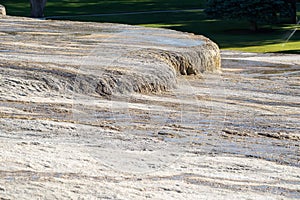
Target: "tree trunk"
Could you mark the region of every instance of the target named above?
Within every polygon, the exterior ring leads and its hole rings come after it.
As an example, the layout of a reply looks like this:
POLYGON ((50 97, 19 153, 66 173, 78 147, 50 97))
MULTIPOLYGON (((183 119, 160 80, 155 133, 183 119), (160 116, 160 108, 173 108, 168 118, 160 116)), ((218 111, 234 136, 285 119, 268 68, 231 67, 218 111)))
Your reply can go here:
POLYGON ((291 3, 291 11, 292 9, 291 18, 291 23, 296 24, 297 22, 297 4, 296 0, 292 0, 291 3))
POLYGON ((44 16, 44 10, 47 0, 30 0, 31 12, 31 17, 36 18, 40 18, 44 16))
POLYGON ((258 30, 258 25, 256 21, 251 21, 250 23, 250 27, 251 31, 257 32, 258 30))
POLYGON ((6 11, 5 7, 0 4, 0 16, 5 16, 6 15, 6 11))
POLYGON ((290 14, 290 23, 295 24, 297 23, 297 1, 295 0, 285 0, 285 2, 288 7, 290 14))

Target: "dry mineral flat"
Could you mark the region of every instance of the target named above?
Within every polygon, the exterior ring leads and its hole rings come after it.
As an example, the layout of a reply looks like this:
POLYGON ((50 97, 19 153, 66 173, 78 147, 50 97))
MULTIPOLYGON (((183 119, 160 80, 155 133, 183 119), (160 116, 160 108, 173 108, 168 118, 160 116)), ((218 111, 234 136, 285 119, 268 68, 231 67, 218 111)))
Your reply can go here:
POLYGON ((5 16, 0 19, 0 199, 227 199, 300 199, 300 83, 300 55, 246 53, 226 51, 220 53, 217 46, 206 37, 162 29, 153 29, 126 25, 37 20, 5 16))

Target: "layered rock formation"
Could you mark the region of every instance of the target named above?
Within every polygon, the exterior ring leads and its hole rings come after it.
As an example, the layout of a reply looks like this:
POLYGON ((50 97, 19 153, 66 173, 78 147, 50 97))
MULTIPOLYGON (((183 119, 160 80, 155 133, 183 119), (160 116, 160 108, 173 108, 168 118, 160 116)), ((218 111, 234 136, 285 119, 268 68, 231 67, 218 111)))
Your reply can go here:
POLYGON ((299 174, 300 109, 299 105, 300 57, 296 55, 262 54, 231 52, 222 52, 222 73, 220 73, 220 54, 217 46, 207 38, 169 30, 145 28, 125 25, 54 21, 45 21, 13 17, 0 18, 0 199, 198 199, 294 199, 300 197, 299 174))
MULTIPOLYGON (((205 37, 181 33, 175 31, 158 29, 148 29, 123 25, 53 21, 37 21, 29 19, 9 18, 1 22, 2 46, 2 52, 6 52, 4 60, 6 66, 3 73, 24 80, 24 74, 35 73, 34 83, 38 82, 46 88, 51 88, 48 93, 52 90, 67 89, 81 93, 96 93, 103 97, 114 93, 135 92, 145 93, 163 91, 174 88, 176 84, 176 76, 181 75, 198 75, 206 71, 211 72, 220 70, 220 56, 218 46, 205 37), (20 56, 16 59, 9 59, 8 55, 15 55, 16 51, 20 56), (22 72, 15 74, 15 70, 22 72), (23 64, 30 61, 32 64, 23 64)), ((27 87, 23 92, 33 93, 27 87)), ((8 91, 14 89, 7 86, 8 91)))
POLYGON ((5 16, 6 14, 6 10, 4 6, 0 4, 0 16, 5 16))

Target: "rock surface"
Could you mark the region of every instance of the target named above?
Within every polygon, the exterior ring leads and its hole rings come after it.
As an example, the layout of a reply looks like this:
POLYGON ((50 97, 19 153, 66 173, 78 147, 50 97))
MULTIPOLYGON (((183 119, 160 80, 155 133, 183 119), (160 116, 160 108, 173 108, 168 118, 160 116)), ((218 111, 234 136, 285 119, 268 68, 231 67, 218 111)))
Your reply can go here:
POLYGON ((222 51, 222 73, 210 73, 210 71, 221 71, 218 48, 206 38, 163 29, 151 29, 121 25, 37 20, 8 17, 0 20, 0 75, 0 199, 227 199, 296 199, 300 197, 300 156, 299 152, 300 130, 300 108, 299 103, 300 89, 300 55, 260 54, 234 52, 222 51), (181 75, 194 73, 198 75, 181 75))
MULTIPOLYGON (((63 88, 86 94, 97 93, 101 96, 110 95, 114 93, 135 92, 145 93, 163 91, 174 88, 176 84, 176 74, 188 75, 193 74, 197 75, 205 71, 215 71, 220 70, 220 56, 218 46, 206 38, 189 34, 185 34, 170 30, 152 29, 122 25, 53 21, 37 21, 29 19, 9 18, 1 21, 1 35, 3 42, 1 46, 2 50, 7 52, 3 60, 5 65, 9 65, 16 70, 23 69, 21 73, 14 74, 23 77, 25 73, 35 73, 35 82, 57 91, 63 88), (23 56, 8 60, 7 54, 15 55, 14 51, 23 56), (35 61, 28 66, 24 63, 30 60, 35 61)), ((7 66, 4 70, 10 70, 7 66)))
POLYGON ((4 6, 0 4, 0 16, 5 16, 6 14, 6 10, 4 6))

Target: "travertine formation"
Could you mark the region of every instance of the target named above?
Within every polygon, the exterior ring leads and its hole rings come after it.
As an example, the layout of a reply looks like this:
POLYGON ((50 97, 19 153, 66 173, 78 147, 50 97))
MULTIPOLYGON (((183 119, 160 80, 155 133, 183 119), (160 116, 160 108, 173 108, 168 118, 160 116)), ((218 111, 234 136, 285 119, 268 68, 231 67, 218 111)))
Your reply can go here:
POLYGON ((6 14, 6 10, 4 6, 0 4, 0 16, 5 16, 6 14))
POLYGON ((205 37, 169 30, 145 28, 126 25, 37 20, 7 16, 0 19, 0 189, 0 199, 171 199, 295 199, 300 198, 300 156, 299 152, 300 112, 299 100, 300 90, 300 56, 294 55, 243 53, 226 51, 222 52, 222 70, 218 46, 205 37))
MULTIPOLYGON (((207 71, 220 71, 220 56, 218 46, 205 37, 181 33, 175 31, 158 29, 147 29, 140 27, 121 25, 55 21, 37 21, 29 19, 11 18, 1 22, 2 48, 8 54, 17 50, 22 56, 14 60, 7 60, 6 65, 13 66, 14 70, 22 69, 22 72, 14 74, 15 79, 19 75, 22 80, 25 73, 35 73, 35 82, 57 91, 62 88, 86 94, 96 93, 101 96, 106 96, 114 93, 137 92, 144 93, 164 91, 175 88, 177 75, 197 75, 207 71), (23 62, 34 61, 29 67, 23 62)), ((10 68, 4 68, 6 74, 12 72, 10 68)), ((13 88, 6 87, 11 92, 13 88)))

